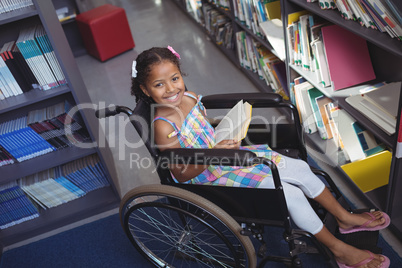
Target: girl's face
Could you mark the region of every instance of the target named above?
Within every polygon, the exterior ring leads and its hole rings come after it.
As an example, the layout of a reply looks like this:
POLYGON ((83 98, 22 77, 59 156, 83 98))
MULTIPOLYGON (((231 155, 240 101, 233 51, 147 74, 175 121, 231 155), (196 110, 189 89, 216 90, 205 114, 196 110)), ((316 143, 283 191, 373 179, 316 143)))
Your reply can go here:
POLYGON ((181 103, 182 98, 184 94, 185 88, 184 82, 180 72, 176 65, 168 61, 163 61, 162 63, 158 63, 153 65, 151 71, 147 80, 145 86, 141 85, 141 88, 144 93, 145 94, 153 99, 156 103, 161 104, 167 104, 177 106, 181 103))

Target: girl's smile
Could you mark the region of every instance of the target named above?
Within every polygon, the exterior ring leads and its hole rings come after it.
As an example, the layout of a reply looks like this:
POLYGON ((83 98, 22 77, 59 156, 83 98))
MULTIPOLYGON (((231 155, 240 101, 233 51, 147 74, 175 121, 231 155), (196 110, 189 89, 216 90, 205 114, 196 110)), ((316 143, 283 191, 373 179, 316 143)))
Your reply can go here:
POLYGON ((144 86, 141 86, 141 88, 145 94, 153 99, 156 103, 161 104, 166 104, 178 106, 181 102, 182 98, 184 94, 185 88, 184 82, 179 69, 172 63, 168 61, 163 61, 152 66, 148 79, 144 86))

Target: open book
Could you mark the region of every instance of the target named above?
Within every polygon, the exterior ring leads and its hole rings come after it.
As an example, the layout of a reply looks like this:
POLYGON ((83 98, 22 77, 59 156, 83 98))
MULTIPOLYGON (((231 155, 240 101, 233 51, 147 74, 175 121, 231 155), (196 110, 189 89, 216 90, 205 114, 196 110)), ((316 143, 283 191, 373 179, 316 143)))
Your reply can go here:
POLYGON ((225 116, 215 128, 216 140, 216 144, 224 140, 233 139, 239 141, 245 138, 251 121, 252 106, 247 102, 243 102, 243 100, 240 100, 225 116))

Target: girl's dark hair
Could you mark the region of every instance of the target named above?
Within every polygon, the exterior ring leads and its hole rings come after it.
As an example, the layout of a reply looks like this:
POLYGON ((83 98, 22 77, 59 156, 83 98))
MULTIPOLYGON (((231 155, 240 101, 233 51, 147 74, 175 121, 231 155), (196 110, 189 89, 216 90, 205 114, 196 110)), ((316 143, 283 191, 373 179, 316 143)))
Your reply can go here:
POLYGON ((159 47, 153 47, 139 54, 136 60, 136 66, 137 74, 135 78, 132 78, 131 94, 135 96, 136 104, 141 99, 149 103, 155 102, 149 97, 144 94, 140 87, 140 84, 144 86, 151 70, 152 65, 163 62, 164 61, 168 61, 176 65, 182 75, 179 59, 167 48, 159 47))

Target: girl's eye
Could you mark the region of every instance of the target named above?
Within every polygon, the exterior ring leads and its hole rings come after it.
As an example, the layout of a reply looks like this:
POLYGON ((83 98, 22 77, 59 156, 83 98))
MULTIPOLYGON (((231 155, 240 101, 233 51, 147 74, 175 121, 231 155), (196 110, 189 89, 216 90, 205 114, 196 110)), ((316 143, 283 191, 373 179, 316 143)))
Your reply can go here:
POLYGON ((162 83, 159 83, 154 86, 156 87, 161 87, 162 85, 162 83))
POLYGON ((175 81, 179 80, 179 77, 175 77, 171 80, 175 81))

